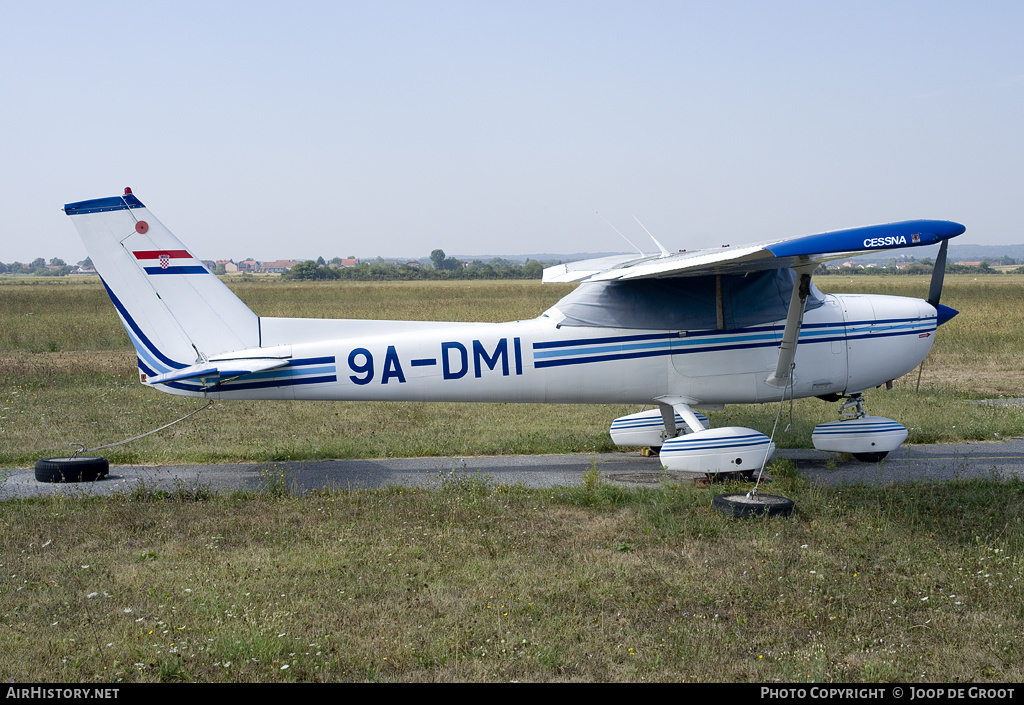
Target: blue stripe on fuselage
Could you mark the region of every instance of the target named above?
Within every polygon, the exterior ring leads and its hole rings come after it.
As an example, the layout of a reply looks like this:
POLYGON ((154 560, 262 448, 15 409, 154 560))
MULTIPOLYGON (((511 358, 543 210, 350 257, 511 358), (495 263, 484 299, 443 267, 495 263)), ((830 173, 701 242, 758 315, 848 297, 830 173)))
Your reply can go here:
MULTIPOLYGON (((534 343, 534 366, 538 368, 671 355, 761 348, 777 346, 781 341, 777 334, 785 329, 781 324, 739 330, 726 334, 721 331, 704 331, 688 332, 682 337, 677 333, 594 338, 534 343), (661 341, 641 343, 632 341, 661 341)), ((936 331, 937 324, 935 317, 807 324, 801 327, 800 344, 808 344, 910 335, 936 331)))

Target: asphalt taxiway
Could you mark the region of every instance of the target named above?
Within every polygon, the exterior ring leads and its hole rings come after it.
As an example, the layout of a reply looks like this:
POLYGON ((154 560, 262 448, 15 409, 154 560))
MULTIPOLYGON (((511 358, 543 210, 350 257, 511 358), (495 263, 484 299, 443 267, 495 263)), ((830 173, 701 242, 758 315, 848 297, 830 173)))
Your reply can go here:
MULTIPOLYGON (((36 482, 33 468, 0 470, 0 499, 60 493, 106 494, 129 491, 141 483, 152 489, 172 490, 178 487, 204 487, 215 491, 258 490, 272 483, 282 483, 295 493, 332 488, 356 489, 389 486, 433 486, 458 475, 478 475, 492 483, 521 484, 528 487, 570 486, 582 482, 583 473, 595 465, 603 479, 614 482, 655 485, 667 478, 679 481, 691 480, 694 475, 664 472, 657 458, 642 457, 638 452, 525 456, 444 457, 353 460, 330 460, 204 465, 150 466, 143 465, 111 466, 109 478, 95 482, 58 484, 36 482)), ((881 463, 863 463, 834 454, 810 450, 780 450, 777 455, 791 459, 810 482, 828 485, 938 482, 961 478, 992 477, 1004 479, 1024 476, 1024 439, 1012 439, 1001 442, 941 445, 906 445, 891 454, 881 463)))

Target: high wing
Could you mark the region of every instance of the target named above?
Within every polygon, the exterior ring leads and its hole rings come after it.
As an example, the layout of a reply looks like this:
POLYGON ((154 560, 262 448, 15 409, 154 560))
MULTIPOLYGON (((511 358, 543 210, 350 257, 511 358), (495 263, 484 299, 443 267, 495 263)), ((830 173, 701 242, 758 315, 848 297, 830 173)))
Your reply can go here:
MULTIPOLYGON (((933 275, 933 284, 929 299, 940 317, 947 315, 939 310, 938 297, 949 239, 962 233, 967 229, 959 223, 935 220, 911 220, 828 232, 734 248, 706 249, 688 253, 668 254, 662 249, 662 255, 636 258, 630 255, 615 256, 554 266, 545 269, 543 281, 551 282, 621 283, 654 279, 676 279, 705 276, 717 277, 716 288, 721 286, 721 275, 739 275, 791 268, 796 277, 792 291, 775 371, 764 381, 771 386, 784 387, 790 382, 806 303, 811 290, 810 280, 814 269, 822 262, 844 258, 856 253, 926 246, 942 243, 933 275)), ((719 320, 718 329, 723 328, 721 292, 715 291, 719 320)))
POLYGON ((557 265, 544 269, 543 282, 560 282, 607 281, 698 276, 713 274, 738 274, 775 269, 805 267, 836 259, 842 259, 858 253, 934 245, 965 232, 965 227, 959 223, 937 220, 912 220, 846 229, 750 245, 644 257, 621 255, 557 265))

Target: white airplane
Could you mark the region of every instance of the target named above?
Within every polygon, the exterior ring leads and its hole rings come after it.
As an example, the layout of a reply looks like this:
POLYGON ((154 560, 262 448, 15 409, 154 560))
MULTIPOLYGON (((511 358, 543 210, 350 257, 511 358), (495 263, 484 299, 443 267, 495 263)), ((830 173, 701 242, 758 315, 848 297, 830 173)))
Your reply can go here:
POLYGON ((841 411, 852 417, 818 425, 812 436, 817 449, 850 453, 865 461, 876 461, 905 441, 907 430, 897 422, 864 413, 862 392, 911 372, 929 354, 938 326, 958 312, 939 303, 948 240, 966 229, 950 221, 917 220, 856 228, 750 245, 672 254, 659 244, 660 255, 607 257, 546 268, 544 282, 582 282, 573 292, 535 319, 496 324, 435 322, 274 318, 257 316, 194 256, 127 188, 123 195, 67 204, 63 208, 76 227, 137 352, 141 383, 171 394, 218 399, 276 399, 650 404, 657 408, 617 419, 611 425, 612 440, 622 446, 652 446, 667 469, 703 473, 749 473, 762 467, 776 446, 766 434, 742 427, 707 428, 707 419, 693 410, 814 396, 830 401, 847 400, 841 411), (879 295, 823 294, 810 281, 818 264, 862 252, 940 244, 928 300, 879 295))

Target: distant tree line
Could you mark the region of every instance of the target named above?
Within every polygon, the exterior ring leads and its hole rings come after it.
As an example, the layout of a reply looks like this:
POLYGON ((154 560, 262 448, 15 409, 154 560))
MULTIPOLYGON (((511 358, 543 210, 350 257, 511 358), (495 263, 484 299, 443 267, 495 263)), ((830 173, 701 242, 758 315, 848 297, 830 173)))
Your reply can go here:
MULTIPOLYGON (((827 275, 910 275, 931 274, 934 268, 934 261, 928 257, 921 260, 911 262, 902 267, 897 267, 895 259, 891 259, 884 265, 831 268, 822 263, 814 272, 814 276, 827 275)), ((945 272, 951 274, 1000 274, 1004 271, 996 269, 992 266, 1004 266, 1020 264, 1017 260, 1009 257, 1002 257, 997 259, 983 261, 976 265, 960 264, 947 261, 945 272)), ((1016 274, 1024 273, 1024 266, 1009 271, 1016 274)))
MULTIPOLYGON (((466 262, 449 256, 441 249, 431 251, 430 260, 418 266, 405 263, 387 262, 380 257, 354 266, 339 266, 343 259, 336 257, 328 263, 323 257, 299 263, 283 274, 282 280, 345 280, 368 281, 401 280, 540 279, 545 267, 561 263, 556 261, 542 262, 531 260, 520 262, 499 258, 466 262)), ((823 264, 816 269, 815 275, 910 275, 931 274, 935 262, 927 257, 897 268, 897 261, 893 257, 885 265, 830 268, 823 264)), ((72 266, 59 258, 52 258, 48 261, 40 256, 29 263, 14 262, 6 263, 0 262, 0 274, 65 277, 79 267, 92 269, 91 258, 72 266)), ((994 266, 1024 265, 1024 261, 1004 256, 972 265, 947 262, 946 272, 952 274, 998 274, 1003 272, 994 266)), ((1020 266, 1010 272, 1024 275, 1024 266, 1020 266)), ((213 271, 218 274, 225 274, 222 264, 213 271)))
MULTIPOLYGON (((0 274, 23 274, 37 276, 65 276, 75 270, 77 266, 68 265, 65 261, 59 258, 51 258, 48 263, 44 258, 40 257, 29 263, 22 263, 17 261, 6 264, 0 261, 0 274)), ((92 267, 91 260, 87 260, 88 266, 92 267)), ((81 265, 86 266, 85 261, 81 265)))
POLYGON ((501 258, 493 258, 487 261, 473 261, 466 263, 456 258, 446 256, 443 250, 435 249, 431 254, 430 263, 414 266, 407 263, 386 262, 381 258, 347 267, 333 267, 326 264, 322 257, 318 261, 308 260, 292 267, 281 276, 286 280, 344 280, 367 281, 402 280, 527 279, 541 279, 545 264, 535 260, 528 260, 522 263, 501 258))

